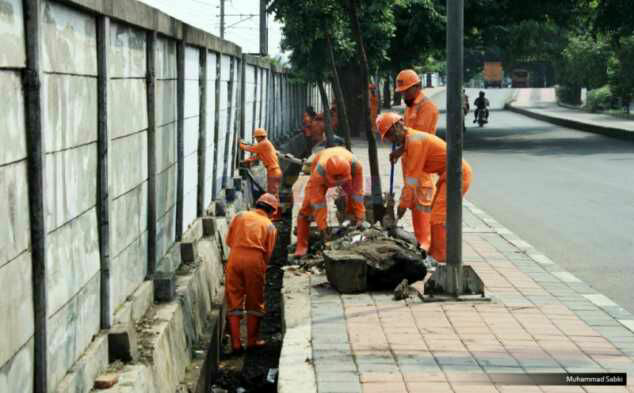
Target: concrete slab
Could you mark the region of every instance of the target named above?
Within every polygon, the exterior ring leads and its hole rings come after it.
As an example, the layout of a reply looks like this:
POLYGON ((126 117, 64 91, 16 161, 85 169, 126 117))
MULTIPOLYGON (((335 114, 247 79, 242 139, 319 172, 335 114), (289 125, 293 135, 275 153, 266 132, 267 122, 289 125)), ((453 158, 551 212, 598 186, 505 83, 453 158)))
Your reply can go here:
POLYGON ((186 231, 189 226, 193 223, 196 218, 197 214, 197 193, 195 188, 188 192, 184 195, 183 208, 183 231, 186 231))
POLYGON ((47 321, 47 342, 48 370, 49 386, 54 387, 61 381, 67 372, 86 349, 91 342, 93 337, 99 330, 99 313, 94 310, 99 310, 100 280, 98 273, 68 303, 47 321))
POLYGON ((184 187, 185 193, 196 191, 197 187, 198 180, 197 176, 198 166, 198 159, 197 152, 194 152, 184 157, 184 187))
POLYGON ((200 83, 198 79, 195 80, 185 80, 185 90, 184 113, 184 117, 187 118, 199 115, 200 109, 200 83))
POLYGON ((20 348, 14 356, 0 366, 0 392, 21 392, 19 391, 29 392, 33 392, 33 367, 34 363, 33 356, 34 351, 33 346, 34 341, 32 337, 27 343, 20 348))
MULTIPOLYGON (((171 208, 168 212, 157 221, 156 250, 156 255, 159 260, 163 257, 174 243, 175 239, 175 209, 171 208)), ((180 258, 178 258, 179 262, 180 258)))
POLYGON ((148 179, 148 155, 147 132, 140 132, 112 141, 109 160, 110 164, 109 173, 109 182, 110 194, 113 198, 117 197, 138 187, 148 179))
POLYGON ((156 67, 155 71, 157 79, 176 79, 177 75, 176 54, 176 41, 165 37, 159 37, 156 44, 156 67))
POLYGON ((108 71, 111 78, 135 77, 140 78, 145 78, 146 74, 146 31, 134 28, 129 25, 115 22, 112 21, 110 31, 110 46, 108 55, 109 67, 108 71))
POLYGON ((42 71, 86 75, 97 75, 96 25, 94 16, 52 1, 44 0, 41 7, 42 17, 41 35, 43 39, 42 44, 42 71))
POLYGON ((157 127, 155 137, 156 165, 156 169, 157 173, 162 172, 176 162, 176 123, 174 122, 160 127, 157 127))
POLYGON ((46 199, 45 203, 46 211, 45 219, 46 229, 50 231, 60 226, 84 212, 96 204, 97 163, 97 144, 90 144, 76 148, 46 155, 46 170, 45 179, 46 199))
POLYGON ((607 307, 619 306, 603 294, 592 294, 590 295, 584 295, 582 296, 589 300, 594 304, 600 307, 604 307, 609 306, 607 307))
POLYGON ((47 288, 48 298, 47 315, 51 317, 83 288, 89 280, 99 273, 100 265, 100 260, 96 212, 95 208, 90 210, 66 224, 48 234, 47 242, 47 288))
POLYGON ((97 141, 97 82, 96 78, 67 75, 57 75, 44 75, 42 85, 43 109, 43 119, 42 123, 47 152, 53 152, 97 141))
POLYGON ((111 79, 109 83, 109 90, 108 94, 109 102, 109 130, 111 138, 117 138, 147 129, 148 123, 147 100, 147 88, 145 79, 111 79))
POLYGON ((186 46, 185 51, 185 79, 187 80, 198 81, 200 74, 200 52, 199 48, 190 46, 186 46))
MULTIPOLYGON (((0 73, 0 89, 3 93, 3 103, 0 107, 0 126, 3 130, 3 143, 0 149, 0 165, 2 165, 23 159, 27 156, 26 149, 25 117, 24 112, 24 98, 22 86, 21 77, 18 72, 3 70, 0 73)), ((3 37, 1 47, 6 40, 3 35, 3 37)), ((0 16, 2 16, 2 8, 0 5, 0 16)), ((2 18, 0 17, 0 26, 2 25, 2 18)), ((3 29, 0 27, 0 34, 3 29)))
POLYGON ((177 83, 175 79, 169 80, 157 80, 156 85, 156 125, 159 126, 174 122, 177 120, 177 104, 176 100, 177 92, 177 83))
MULTIPOLYGON (((34 334, 33 304, 30 300, 32 296, 32 274, 31 253, 25 252, 11 262, 0 268, 0 286, 3 290, 4 295, 0 304, 0 329, 3 333, 0 337, 0 374, 8 373, 11 366, 5 369, 6 365, 21 349, 34 334)), ((2 379, 0 375, 0 386, 2 386, 2 379)))
POLYGON ((56 393, 66 393, 70 392, 79 393, 87 393, 92 391, 95 378, 108 367, 108 343, 106 334, 98 334, 79 360, 73 366, 73 367, 60 383, 55 390, 56 393))
POLYGON ((153 303, 154 294, 153 293, 153 282, 148 280, 141 283, 127 301, 119 307, 113 318, 113 323, 122 323, 137 322, 141 320, 141 319, 148 309, 153 303))
POLYGON ((174 206, 176 202, 176 188, 177 170, 176 165, 172 165, 171 167, 156 176, 157 194, 156 200, 157 206, 157 216, 161 217, 166 211, 174 206))
POLYGON ((2 36, 2 40, 0 40, 0 67, 24 67, 26 60, 24 33, 24 18, 22 0, 4 0, 0 6, 0 36, 2 36))
POLYGON ((0 231, 0 268, 24 251, 29 247, 30 239, 30 225, 27 176, 27 164, 25 160, 11 165, 0 166, 0 201, 0 217, 4 218, 4 230, 0 231))
POLYGON ((184 121, 184 153, 186 156, 196 152, 198 149, 198 140, 200 131, 199 128, 199 119, 198 115, 193 117, 187 118, 184 121))
POLYGON ((147 247, 148 233, 144 232, 119 254, 111 259, 111 305, 112 309, 117 309, 136 290, 146 277, 147 273, 147 247))
POLYGON ((111 256, 116 256, 120 253, 137 238, 142 233, 147 230, 147 184, 145 181, 142 185, 127 193, 113 200, 110 205, 111 211, 110 231, 111 235, 111 256))

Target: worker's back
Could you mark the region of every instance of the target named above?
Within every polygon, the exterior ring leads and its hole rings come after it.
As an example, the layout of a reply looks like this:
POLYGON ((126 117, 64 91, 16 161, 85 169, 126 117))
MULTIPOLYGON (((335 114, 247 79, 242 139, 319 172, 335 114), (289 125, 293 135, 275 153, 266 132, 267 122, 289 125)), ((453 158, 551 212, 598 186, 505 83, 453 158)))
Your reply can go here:
POLYGON ((412 106, 406 107, 405 112, 404 121, 406 126, 426 133, 435 134, 437 125, 438 113, 438 109, 434 103, 420 91, 412 106))
POLYGON ((276 229, 264 211, 257 209, 248 211, 242 212, 235 216, 231 223, 227 237, 226 243, 233 248, 242 248, 257 249, 262 251, 267 254, 271 254, 275 243, 276 229))

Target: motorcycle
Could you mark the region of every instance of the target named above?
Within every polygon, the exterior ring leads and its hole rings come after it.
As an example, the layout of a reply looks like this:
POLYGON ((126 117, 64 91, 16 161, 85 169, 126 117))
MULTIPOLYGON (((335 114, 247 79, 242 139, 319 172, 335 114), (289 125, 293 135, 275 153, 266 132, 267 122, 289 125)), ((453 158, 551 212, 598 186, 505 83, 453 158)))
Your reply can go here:
POLYGON ((485 111, 484 109, 482 110, 478 110, 477 113, 476 122, 477 122, 479 127, 483 127, 484 125, 484 124, 488 123, 487 117, 486 119, 485 116, 485 111))

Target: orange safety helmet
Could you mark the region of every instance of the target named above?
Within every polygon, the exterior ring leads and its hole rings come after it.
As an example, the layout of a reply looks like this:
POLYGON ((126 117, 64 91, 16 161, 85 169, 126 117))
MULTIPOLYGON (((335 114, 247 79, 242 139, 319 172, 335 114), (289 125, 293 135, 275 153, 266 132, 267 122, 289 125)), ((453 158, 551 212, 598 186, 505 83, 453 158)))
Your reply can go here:
POLYGON ((267 132, 265 129, 261 128, 256 128, 254 131, 254 137, 267 137, 267 132))
POLYGON ((414 70, 410 69, 405 69, 400 72, 397 76, 396 81, 396 87, 395 92, 402 92, 415 85, 421 82, 421 80, 418 75, 414 70))
POLYGON ((386 134, 398 121, 402 120, 402 117, 396 113, 392 112, 385 112, 376 117, 376 124, 377 130, 381 136, 381 140, 383 140, 386 134))
POLYGON ((279 203, 278 198, 274 195, 270 193, 266 193, 262 195, 261 195, 256 202, 256 206, 259 203, 265 204, 273 209, 273 213, 271 214, 274 214, 278 211, 279 207, 279 203))
POLYGON ((326 163, 326 172, 328 177, 332 180, 336 176, 340 177, 344 181, 348 181, 351 177, 351 166, 349 162, 345 159, 340 156, 336 155, 329 158, 326 163))

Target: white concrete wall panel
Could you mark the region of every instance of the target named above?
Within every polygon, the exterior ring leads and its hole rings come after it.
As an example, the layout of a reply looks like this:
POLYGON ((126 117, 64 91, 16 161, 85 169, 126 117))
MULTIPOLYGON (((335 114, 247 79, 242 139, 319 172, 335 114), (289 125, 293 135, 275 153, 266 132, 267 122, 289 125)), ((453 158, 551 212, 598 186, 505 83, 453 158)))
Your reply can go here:
POLYGON ((199 117, 194 117, 184 119, 184 152, 185 156, 187 156, 196 153, 198 149, 198 140, 200 131, 199 128, 199 117))
POLYGON ((100 268, 99 250, 96 209, 92 209, 66 224, 50 233, 47 238, 48 245, 47 250, 47 287, 48 299, 47 314, 49 318, 58 311, 85 286, 90 279, 97 274, 100 268))
POLYGON ((109 103, 109 132, 111 138, 116 138, 147 129, 148 125, 147 98, 147 85, 145 79, 114 79, 109 82, 109 91, 108 95, 109 103))
POLYGON ((175 164, 164 171, 158 174, 156 179, 157 193, 156 204, 157 212, 157 216, 160 217, 166 213, 169 209, 173 208, 176 202, 176 188, 177 168, 175 164))
POLYGON ((111 153, 109 173, 110 191, 111 195, 115 197, 127 192, 145 182, 148 176, 148 163, 147 132, 142 132, 113 140, 111 146, 111 153))
MULTIPOLYGON (((0 105, 0 126, 3 144, 0 147, 0 165, 2 165, 23 159, 27 156, 26 149, 25 118, 24 107, 24 98, 21 81, 21 76, 18 72, 4 71, 0 71, 0 92, 3 92, 2 105, 0 105)), ((0 21, 2 14, 0 10, 0 21)), ((4 42, 3 38, 0 42, 4 42)))
POLYGON ((158 80, 156 83, 156 122, 157 126, 165 125, 166 124, 177 121, 177 101, 176 97, 177 87, 177 80, 158 80))
MULTIPOLYGON (((32 266, 30 253, 23 253, 17 258, 0 268, 0 288, 2 288, 2 301, 0 301, 0 332, 0 369, 4 368, 5 364, 11 360, 34 334, 33 308, 32 297, 32 266)), ((0 375, 0 387, 2 387, 1 377, 0 375)))
POLYGON ((33 392, 33 367, 34 363, 33 356, 34 350, 33 348, 34 340, 32 337, 17 353, 12 359, 0 367, 0 392, 33 392))
POLYGON ((171 166, 176 162, 176 134, 177 136, 176 122, 159 127, 157 127, 155 135, 156 165, 156 169, 157 173, 162 172, 171 166))
POLYGON ((121 23, 112 22, 110 32, 110 46, 108 54, 109 67, 108 71, 111 78, 145 78, 146 74, 146 32, 121 23))
POLYGON ((218 141, 217 154, 218 152, 217 162, 216 183, 217 191, 224 187, 223 178, 222 180, 225 164, 225 147, 227 139, 227 134, 228 130, 227 127, 228 105, 228 82, 220 80, 220 85, 219 110, 218 117, 219 115, 218 141))
POLYGON ((142 232, 139 237, 135 240, 122 252, 111 259, 111 304, 115 307, 125 302, 127 297, 132 294, 144 279, 147 273, 147 250, 148 236, 147 232, 142 232))
POLYGON ((156 43, 156 64, 155 73, 157 79, 177 79, 176 46, 176 41, 174 40, 163 37, 159 37, 156 43))
POLYGON ((49 385, 52 391, 57 385, 90 343, 93 337, 99 330, 100 315, 99 311, 100 285, 100 278, 98 273, 88 281, 78 294, 74 297, 47 321, 47 347, 49 385))
POLYGON ((175 218, 176 210, 173 206, 167 213, 162 216, 157 220, 156 253, 158 260, 163 257, 174 243, 175 235, 175 218))
POLYGON ((198 116, 200 111, 200 83, 198 79, 194 80, 185 80, 185 92, 184 113, 184 117, 187 118, 198 116))
POLYGON ((185 194, 183 202, 183 220, 182 229, 184 233, 187 229, 193 222, 196 218, 197 208, 197 197, 196 190, 185 194))
MULTIPOLYGON (((27 178, 27 164, 25 160, 10 165, 0 166, 0 217, 2 217, 3 224, 0 230, 0 267, 1 267, 25 251, 30 246, 30 225, 27 178)), ((0 303, 4 303, 3 299, 0 303)))
POLYGON ((198 48, 189 46, 186 46, 185 51, 185 80, 194 80, 198 81, 200 77, 200 52, 198 48))
POLYGON ((42 123, 47 152, 57 151, 97 141, 97 78, 55 74, 46 74, 43 79, 42 93, 43 101, 43 119, 42 123))
POLYGON ((24 67, 26 61, 24 32, 24 21, 22 0, 1 0, 0 5, 0 67, 24 67))
POLYGON ((94 205, 96 200, 97 164, 96 143, 72 149, 46 155, 46 163, 45 187, 46 191, 46 215, 45 219, 47 230, 50 231, 62 225, 86 211, 94 205))
POLYGON ((94 16, 63 5, 59 3, 46 0, 42 2, 42 24, 43 70, 47 72, 56 72, 83 75, 97 75, 96 24, 94 16))
POLYGON ((147 182, 145 182, 133 190, 114 199, 111 203, 111 219, 110 223, 111 235, 111 256, 116 257, 129 246, 138 239, 139 236, 147 230, 147 182))
POLYGON ((220 71, 220 80, 225 82, 229 81, 230 77, 230 71, 231 57, 227 55, 222 54, 220 57, 221 66, 220 71))

